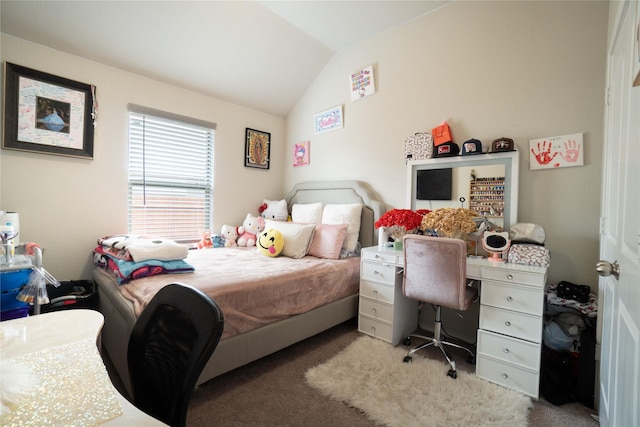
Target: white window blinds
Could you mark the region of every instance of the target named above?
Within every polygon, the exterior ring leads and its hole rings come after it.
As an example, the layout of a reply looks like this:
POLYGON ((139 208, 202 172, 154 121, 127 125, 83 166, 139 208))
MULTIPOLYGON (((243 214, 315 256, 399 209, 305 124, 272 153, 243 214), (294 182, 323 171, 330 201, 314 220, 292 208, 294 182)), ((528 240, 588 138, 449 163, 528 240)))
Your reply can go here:
POLYGON ((128 211, 129 233, 163 237, 186 243, 198 241, 203 231, 212 229, 213 219, 213 160, 215 124, 203 122, 130 105, 129 122, 129 180, 128 211))

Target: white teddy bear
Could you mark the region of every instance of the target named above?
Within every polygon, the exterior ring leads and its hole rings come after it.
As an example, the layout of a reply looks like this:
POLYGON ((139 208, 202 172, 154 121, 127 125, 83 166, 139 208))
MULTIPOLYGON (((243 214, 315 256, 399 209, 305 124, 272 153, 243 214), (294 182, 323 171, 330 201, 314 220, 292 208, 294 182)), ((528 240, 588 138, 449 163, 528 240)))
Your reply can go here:
POLYGON ((260 232, 264 230, 265 226, 265 222, 263 218, 254 216, 248 213, 242 225, 238 229, 238 236, 237 245, 241 247, 247 246, 245 247, 255 246, 257 236, 260 232))
POLYGON ((238 232, 236 227, 231 225, 223 225, 221 229, 221 234, 225 241, 225 247, 231 247, 238 246, 236 242, 238 237, 238 232))

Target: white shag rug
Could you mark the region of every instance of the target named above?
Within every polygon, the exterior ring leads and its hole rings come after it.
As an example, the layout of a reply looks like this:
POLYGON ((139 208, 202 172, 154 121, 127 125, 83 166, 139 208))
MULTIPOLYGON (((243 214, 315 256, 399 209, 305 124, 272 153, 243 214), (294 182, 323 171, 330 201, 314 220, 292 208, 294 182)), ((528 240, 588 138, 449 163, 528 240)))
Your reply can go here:
POLYGON ((507 427, 527 426, 528 411, 533 405, 530 397, 489 382, 459 369, 457 380, 447 376, 449 365, 445 362, 427 359, 419 352, 414 355, 411 363, 402 362, 407 350, 404 346, 394 347, 387 343, 367 336, 361 336, 332 359, 307 371, 305 376, 308 383, 326 395, 361 410, 372 420, 382 425, 407 427, 412 426, 503 426, 507 427))

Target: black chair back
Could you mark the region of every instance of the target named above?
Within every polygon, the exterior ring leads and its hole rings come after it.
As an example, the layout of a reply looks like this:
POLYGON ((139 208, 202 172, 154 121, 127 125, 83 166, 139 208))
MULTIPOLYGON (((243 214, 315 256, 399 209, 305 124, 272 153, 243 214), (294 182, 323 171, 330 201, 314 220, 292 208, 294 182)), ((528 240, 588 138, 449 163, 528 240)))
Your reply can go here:
POLYGON ((224 327, 223 313, 217 304, 211 297, 192 287, 175 283, 163 287, 152 299, 136 321, 129 342, 127 353, 134 405, 148 414, 171 426, 185 426, 186 418, 189 401, 199 376, 217 346, 224 327))

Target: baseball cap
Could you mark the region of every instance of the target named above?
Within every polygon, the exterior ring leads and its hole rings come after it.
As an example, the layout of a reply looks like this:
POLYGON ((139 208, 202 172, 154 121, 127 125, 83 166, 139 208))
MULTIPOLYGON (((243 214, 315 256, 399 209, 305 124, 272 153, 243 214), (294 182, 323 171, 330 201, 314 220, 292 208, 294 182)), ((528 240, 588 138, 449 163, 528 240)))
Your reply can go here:
POLYGON ((449 141, 441 144, 434 147, 435 153, 435 157, 446 157, 455 156, 459 154, 460 150, 459 146, 455 143, 453 141, 449 141))
POLYGON ((509 138, 502 137, 502 138, 497 139, 492 142, 491 152, 493 152, 515 151, 515 145, 513 139, 509 138))
POLYGON ((482 142, 473 138, 466 141, 462 144, 462 155, 470 155, 481 154, 483 153, 482 142))

